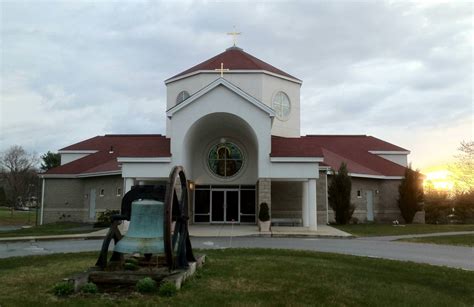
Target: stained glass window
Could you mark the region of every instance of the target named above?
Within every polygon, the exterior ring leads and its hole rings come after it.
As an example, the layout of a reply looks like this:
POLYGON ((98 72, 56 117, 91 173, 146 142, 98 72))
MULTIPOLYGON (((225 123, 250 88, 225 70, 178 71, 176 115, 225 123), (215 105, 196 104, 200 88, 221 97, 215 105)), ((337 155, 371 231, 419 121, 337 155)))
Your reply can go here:
POLYGON ((287 119, 290 114, 291 110, 291 105, 290 101, 288 97, 284 92, 280 91, 274 97, 272 104, 278 118, 281 119, 287 119))
POLYGON ((241 169, 243 165, 244 160, 242 152, 238 146, 234 144, 229 142, 225 142, 214 145, 209 152, 208 161, 208 165, 210 170, 216 175, 220 177, 231 177, 237 174, 241 169))

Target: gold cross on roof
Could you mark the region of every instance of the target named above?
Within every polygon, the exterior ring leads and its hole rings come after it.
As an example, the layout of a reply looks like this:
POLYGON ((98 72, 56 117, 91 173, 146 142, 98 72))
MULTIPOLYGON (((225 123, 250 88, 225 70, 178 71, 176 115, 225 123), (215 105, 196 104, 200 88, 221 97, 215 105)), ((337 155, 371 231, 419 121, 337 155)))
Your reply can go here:
POLYGON ((243 34, 240 32, 236 32, 236 28, 237 27, 233 26, 234 30, 233 32, 228 32, 227 35, 232 35, 233 37, 233 45, 235 48, 236 44, 236 36, 243 34))
POLYGON ((217 69, 215 69, 215 71, 220 72, 220 76, 223 77, 223 75, 224 71, 228 72, 230 70, 228 69, 224 69, 223 67, 224 65, 221 61, 221 67, 217 69))

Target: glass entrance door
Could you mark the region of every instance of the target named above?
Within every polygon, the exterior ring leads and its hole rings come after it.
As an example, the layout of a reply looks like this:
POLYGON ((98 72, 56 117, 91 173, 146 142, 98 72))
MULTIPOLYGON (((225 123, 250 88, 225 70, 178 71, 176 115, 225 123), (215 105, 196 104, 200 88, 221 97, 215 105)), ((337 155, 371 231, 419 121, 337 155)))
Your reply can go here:
POLYGON ((239 190, 212 190, 211 211, 211 221, 217 223, 226 223, 239 222, 239 190))
POLYGON ((218 190, 214 190, 213 192, 212 190, 211 207, 211 216, 212 222, 224 222, 225 204, 225 191, 218 190))
POLYGON ((226 190, 226 222, 239 222, 239 191, 232 191, 228 190, 227 192, 226 190))

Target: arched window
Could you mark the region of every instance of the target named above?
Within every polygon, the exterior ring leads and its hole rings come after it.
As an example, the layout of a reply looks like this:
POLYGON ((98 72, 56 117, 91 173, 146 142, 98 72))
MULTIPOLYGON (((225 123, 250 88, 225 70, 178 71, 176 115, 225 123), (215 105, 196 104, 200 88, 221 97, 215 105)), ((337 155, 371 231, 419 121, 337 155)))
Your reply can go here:
POLYGON ((191 96, 189 94, 188 92, 183 90, 184 91, 181 91, 178 95, 176 99, 176 104, 178 104, 182 102, 191 96))
POLYGON ((288 119, 289 116, 291 111, 291 104, 289 98, 284 92, 280 91, 274 96, 272 103, 272 106, 275 111, 277 116, 280 120, 284 120, 288 119))
POLYGON ((220 177, 228 178, 236 175, 241 169, 243 165, 244 159, 241 149, 236 145, 229 142, 221 143, 215 145, 210 149, 208 157, 208 165, 211 172, 220 177))

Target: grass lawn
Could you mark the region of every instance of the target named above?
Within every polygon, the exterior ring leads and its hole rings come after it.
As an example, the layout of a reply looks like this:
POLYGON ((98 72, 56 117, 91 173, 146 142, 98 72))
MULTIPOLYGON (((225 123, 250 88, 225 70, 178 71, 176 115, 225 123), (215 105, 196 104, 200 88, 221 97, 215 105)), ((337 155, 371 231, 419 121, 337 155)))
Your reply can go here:
POLYGON ((394 226, 390 224, 356 224, 354 225, 330 225, 334 227, 357 236, 387 236, 398 235, 419 234, 443 232, 468 231, 474 231, 474 224, 456 225, 452 224, 446 225, 424 224, 410 224, 402 226, 394 226))
POLYGON ((68 234, 72 234, 93 232, 102 228, 94 228, 89 224, 74 223, 68 222, 60 223, 49 224, 38 226, 34 226, 30 228, 7 231, 0 232, 0 237, 10 237, 33 236, 61 235, 68 234))
POLYGON ((470 234, 466 235, 459 235, 439 236, 435 236, 415 238, 410 238, 398 240, 401 241, 421 243, 428 243, 448 245, 452 245, 469 246, 474 247, 474 234, 470 234))
POLYGON ((72 274, 86 269, 95 262, 98 253, 67 254, 18 258, 0 259, 0 303, 1 307, 12 306, 54 305, 69 306, 143 306, 166 305, 176 306, 269 305, 317 305, 352 306, 472 306, 474 302, 474 293, 470 285, 474 284, 474 272, 412 263, 352 256, 313 252, 257 249, 227 249, 203 251, 208 255, 206 264, 193 278, 189 279, 180 292, 174 298, 162 298, 155 295, 141 295, 134 292, 127 297, 118 298, 108 294, 86 295, 78 295, 68 298, 56 298, 50 291, 55 283, 72 274))
POLYGON ((32 209, 31 211, 13 211, 13 216, 10 208, 4 207, 0 207, 0 226, 4 226, 25 225, 34 225, 36 220, 36 209, 32 209))

